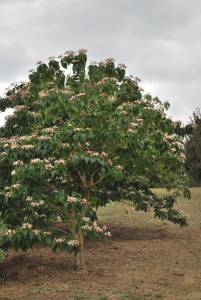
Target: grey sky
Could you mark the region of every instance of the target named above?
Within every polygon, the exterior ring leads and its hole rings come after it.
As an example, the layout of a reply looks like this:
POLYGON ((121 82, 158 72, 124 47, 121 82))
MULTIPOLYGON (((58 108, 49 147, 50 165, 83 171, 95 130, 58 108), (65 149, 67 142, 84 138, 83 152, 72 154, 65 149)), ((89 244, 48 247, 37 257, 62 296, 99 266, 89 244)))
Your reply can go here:
POLYGON ((88 49, 89 60, 101 60, 108 57, 114 57, 118 63, 125 63, 128 67, 128 73, 136 75, 142 79, 141 85, 146 91, 158 96, 163 100, 169 100, 171 104, 171 114, 176 118, 187 121, 195 108, 200 105, 201 79, 201 0, 186 1, 182 0, 47 0, 0 0, 0 93, 12 82, 26 78, 29 69, 33 68, 37 60, 45 59, 52 55, 57 55, 69 50, 76 50, 83 47, 88 49))

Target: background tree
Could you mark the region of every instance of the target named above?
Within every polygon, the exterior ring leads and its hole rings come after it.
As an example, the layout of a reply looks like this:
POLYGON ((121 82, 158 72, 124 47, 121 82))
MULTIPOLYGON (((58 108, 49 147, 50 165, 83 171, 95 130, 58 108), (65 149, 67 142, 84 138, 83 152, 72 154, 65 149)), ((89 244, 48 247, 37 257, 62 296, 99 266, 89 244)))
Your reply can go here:
POLYGON ((178 123, 171 120, 166 115, 169 104, 142 93, 138 78, 126 75, 126 66, 122 64, 116 66, 113 59, 108 59, 102 62, 87 64, 86 50, 82 49, 77 52, 69 51, 57 58, 51 56, 47 63, 39 62, 36 70, 30 70, 29 81, 11 86, 0 102, 0 110, 10 107, 14 108, 14 115, 8 118, 5 128, 0 129, 0 145, 1 149, 0 162, 0 207, 3 218, 9 227, 9 234, 4 236, 6 243, 16 248, 25 250, 37 243, 43 243, 55 249, 68 250, 74 254, 74 264, 76 269, 84 265, 84 238, 85 234, 106 237, 110 235, 105 226, 100 226, 91 217, 95 209, 111 200, 131 202, 137 210, 152 211, 156 217, 186 226, 186 218, 173 208, 177 195, 189 196, 184 168, 183 137, 177 132, 178 123), (160 198, 150 189, 156 181, 173 193, 168 196, 160 198), (65 225, 60 227, 59 222, 65 225))
POLYGON ((193 184, 196 185, 200 185, 201 183, 201 115, 199 107, 193 114, 193 118, 191 119, 191 123, 192 129, 189 135, 188 136, 185 147, 186 149, 186 168, 191 178, 193 184))

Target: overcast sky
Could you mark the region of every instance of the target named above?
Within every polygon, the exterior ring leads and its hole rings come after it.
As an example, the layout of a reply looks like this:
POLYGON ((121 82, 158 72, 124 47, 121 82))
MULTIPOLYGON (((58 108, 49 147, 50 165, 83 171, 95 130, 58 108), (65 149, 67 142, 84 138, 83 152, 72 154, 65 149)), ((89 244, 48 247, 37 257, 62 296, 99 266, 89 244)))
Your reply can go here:
POLYGON ((169 100, 171 104, 170 112, 174 118, 180 119, 185 122, 189 122, 189 117, 195 108, 201 105, 201 0, 195 0, 187 1, 183 0, 0 0, 0 95, 11 82, 25 79, 29 69, 33 68, 36 61, 45 59, 50 56, 61 54, 67 50, 76 50, 80 48, 88 48, 89 61, 100 60, 109 57, 114 57, 118 63, 125 63, 128 67, 128 73, 136 75, 142 79, 141 85, 146 91, 158 96, 164 101, 169 100))

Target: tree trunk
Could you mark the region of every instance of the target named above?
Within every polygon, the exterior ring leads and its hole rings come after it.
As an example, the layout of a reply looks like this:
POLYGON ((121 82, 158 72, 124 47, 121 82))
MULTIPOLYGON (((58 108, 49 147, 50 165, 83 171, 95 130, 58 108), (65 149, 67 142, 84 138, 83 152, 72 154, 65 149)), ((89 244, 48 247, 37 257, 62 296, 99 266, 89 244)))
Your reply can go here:
POLYGON ((84 249, 84 240, 81 230, 78 231, 78 236, 80 245, 79 258, 80 267, 82 270, 86 270, 85 256, 84 249))
POLYGON ((79 256, 79 252, 75 252, 77 253, 74 253, 74 270, 77 271, 80 269, 80 263, 79 256))

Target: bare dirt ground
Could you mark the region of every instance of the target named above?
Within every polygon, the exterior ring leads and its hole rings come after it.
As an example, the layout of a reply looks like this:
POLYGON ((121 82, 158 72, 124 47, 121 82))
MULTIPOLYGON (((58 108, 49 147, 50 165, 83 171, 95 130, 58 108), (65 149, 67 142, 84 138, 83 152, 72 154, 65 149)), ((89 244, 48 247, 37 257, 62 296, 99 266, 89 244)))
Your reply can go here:
POLYGON ((101 209, 99 213, 101 221, 107 223, 111 229, 112 239, 108 241, 86 241, 86 258, 89 272, 74 272, 72 266, 72 257, 68 254, 59 252, 53 253, 47 248, 36 247, 27 253, 10 251, 9 256, 0 266, 0 300, 34 300, 61 300, 66 299, 73 300, 116 300, 127 299, 140 300, 144 299, 191 300, 201 300, 201 189, 194 189, 192 200, 185 201, 181 199, 177 206, 183 209, 184 213, 189 213, 189 228, 182 228, 153 219, 152 214, 138 213, 123 205, 114 205, 101 209))

